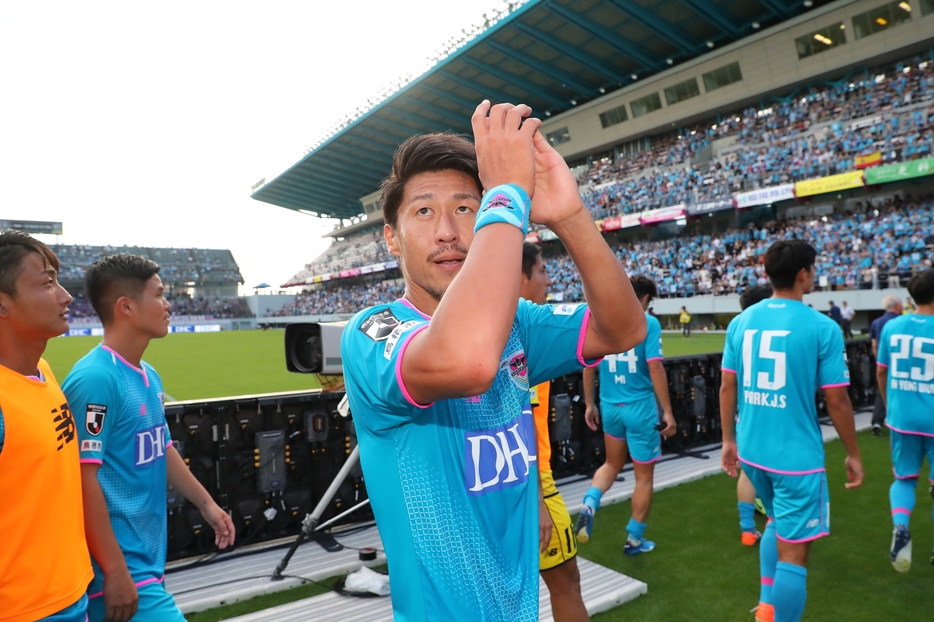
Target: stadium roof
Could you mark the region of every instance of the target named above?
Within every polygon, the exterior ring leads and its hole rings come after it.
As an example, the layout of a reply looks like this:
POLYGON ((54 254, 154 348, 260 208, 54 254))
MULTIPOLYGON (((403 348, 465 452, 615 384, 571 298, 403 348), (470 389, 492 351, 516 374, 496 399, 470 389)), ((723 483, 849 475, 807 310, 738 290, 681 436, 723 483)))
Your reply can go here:
POLYGON ((539 117, 557 114, 701 55, 713 47, 721 47, 808 10, 801 1, 767 0, 532 0, 509 13, 426 72, 323 142, 275 179, 255 185, 252 198, 286 208, 311 212, 324 217, 350 218, 363 212, 359 198, 375 190, 390 170, 392 155, 398 145, 411 135, 441 131, 470 132, 470 116, 481 99, 528 103, 539 117))

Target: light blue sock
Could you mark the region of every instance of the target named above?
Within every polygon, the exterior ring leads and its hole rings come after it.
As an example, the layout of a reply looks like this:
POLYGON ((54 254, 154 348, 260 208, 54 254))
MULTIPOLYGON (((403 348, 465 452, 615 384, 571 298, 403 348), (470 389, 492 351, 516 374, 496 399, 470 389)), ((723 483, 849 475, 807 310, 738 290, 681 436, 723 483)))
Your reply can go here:
POLYGON ((915 488, 917 484, 917 479, 913 478, 911 479, 896 479, 890 488, 890 500, 893 522, 896 526, 900 525, 909 526, 910 515, 915 506, 916 499, 915 488))
POLYGON ((754 518, 755 512, 755 505, 753 504, 743 502, 739 502, 738 506, 741 530, 745 532, 750 532, 755 530, 756 526, 754 518))
POLYGON ((774 521, 769 520, 759 543, 760 563, 760 601, 769 604, 773 604, 772 597, 772 590, 775 577, 776 567, 778 562, 777 539, 774 521))
POLYGON ((590 508, 592 513, 595 514, 600 507, 601 500, 603 492, 599 488, 591 487, 585 494, 583 501, 584 505, 590 508))
POLYGON ((634 518, 630 518, 627 529, 629 539, 636 541, 642 541, 646 528, 646 524, 638 522, 634 518))
POLYGON ((772 591, 773 604, 775 613, 774 622, 800 622, 805 607, 807 591, 806 586, 807 572, 806 568, 785 562, 778 562, 776 567, 775 580, 772 591))

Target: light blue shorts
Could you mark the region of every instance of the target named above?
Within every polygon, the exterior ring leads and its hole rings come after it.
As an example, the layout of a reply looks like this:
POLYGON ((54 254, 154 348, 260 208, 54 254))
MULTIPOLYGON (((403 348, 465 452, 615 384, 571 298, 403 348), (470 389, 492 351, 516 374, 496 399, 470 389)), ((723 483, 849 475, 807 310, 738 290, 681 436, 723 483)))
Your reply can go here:
POLYGON ((639 463, 654 463, 661 457, 661 434, 655 427, 658 423, 658 411, 654 397, 626 405, 601 404, 602 422, 604 433, 618 440, 625 441, 633 461, 639 463))
POLYGON ((791 543, 807 542, 828 535, 830 531, 830 514, 829 491, 825 471, 803 474, 785 474, 769 471, 741 463, 742 468, 755 488, 757 495, 762 501, 768 517, 775 521, 776 533, 780 540, 791 543))
MULTIPOLYGON (((139 599, 137 612, 130 622, 186 622, 183 614, 177 607, 171 595, 166 592, 161 582, 152 582, 137 588, 139 599)), ((89 599, 88 616, 89 622, 103 622, 106 611, 103 596, 89 599)))
POLYGON ((52 615, 41 619, 40 622, 87 622, 88 599, 85 593, 76 603, 52 615))
MULTIPOLYGON (((919 477, 924 459, 927 455, 929 466, 934 465, 934 437, 900 432, 890 429, 889 433, 894 476, 898 479, 913 479, 919 477)), ((934 481, 934 468, 931 472, 931 480, 934 481)))

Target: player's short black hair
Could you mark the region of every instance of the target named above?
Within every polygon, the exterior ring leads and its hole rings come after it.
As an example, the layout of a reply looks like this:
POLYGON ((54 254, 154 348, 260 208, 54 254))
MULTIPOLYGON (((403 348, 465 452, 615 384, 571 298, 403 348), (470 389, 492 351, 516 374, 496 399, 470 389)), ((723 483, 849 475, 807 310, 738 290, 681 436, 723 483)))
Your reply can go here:
POLYGON ((30 253, 35 253, 40 255, 45 263, 58 272, 60 265, 57 256, 47 245, 20 230, 6 229, 0 231, 0 292, 12 297, 16 297, 16 283, 23 270, 22 261, 30 253))
POLYGON ((633 275, 630 279, 631 284, 636 296, 640 299, 648 293, 650 300, 657 298, 658 294, 657 286, 653 280, 643 275, 633 275))
POLYGON ((772 244, 766 252, 764 261, 766 273, 771 281, 772 287, 776 290, 791 290, 794 286, 798 275, 801 270, 808 270, 815 265, 816 251, 812 246, 803 240, 792 239, 788 240, 780 240, 772 244))
POLYGON ((406 183, 415 176, 424 173, 440 172, 450 170, 461 172, 474 180, 479 195, 482 191, 482 184, 479 177, 475 146, 463 136, 451 133, 434 133, 410 137, 397 148, 393 157, 392 172, 380 183, 380 201, 385 223, 395 229, 406 183))
POLYGON ((929 269, 912 276, 907 285, 908 291, 916 304, 921 305, 927 305, 934 302, 934 270, 929 269))
POLYGON ((115 254, 95 262, 86 270, 85 277, 86 294, 88 299, 104 325, 112 322, 114 318, 113 308, 117 300, 123 296, 138 300, 150 279, 159 272, 160 268, 158 264, 150 259, 138 255, 126 254, 115 254))
POLYGON ((541 248, 536 244, 529 242, 524 242, 523 246, 522 265, 522 270, 526 277, 531 279, 533 273, 533 269, 538 260, 541 255, 541 248))
POLYGON ((756 285, 745 288, 741 294, 739 300, 742 311, 743 310, 763 300, 771 297, 773 293, 773 289, 771 285, 765 284, 760 285, 756 285))

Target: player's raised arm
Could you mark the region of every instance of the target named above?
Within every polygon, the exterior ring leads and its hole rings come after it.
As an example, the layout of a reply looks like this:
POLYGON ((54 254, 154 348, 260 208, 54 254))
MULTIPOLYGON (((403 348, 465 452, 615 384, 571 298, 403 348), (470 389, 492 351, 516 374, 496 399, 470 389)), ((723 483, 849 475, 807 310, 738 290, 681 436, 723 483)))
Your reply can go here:
POLYGON ((540 132, 535 132, 535 192, 531 216, 531 221, 549 227, 563 243, 581 275, 584 293, 591 315, 582 351, 584 359, 596 359, 608 354, 629 351, 645 338, 647 329, 644 313, 624 269, 605 241, 580 197, 576 181, 563 158, 555 151, 540 132))
MULTIPOLYGON (((413 337, 400 364, 404 384, 415 401, 423 404, 449 398, 474 396, 485 393, 493 383, 515 317, 520 285, 522 245, 528 224, 529 202, 535 186, 534 135, 541 121, 529 117, 531 109, 524 105, 499 104, 491 108, 486 100, 477 109, 472 119, 480 179, 485 191, 483 202, 463 203, 475 216, 468 229, 456 222, 460 214, 440 203, 432 204, 428 194, 445 197, 451 190, 442 184, 413 196, 407 187, 406 198, 409 202, 400 207, 399 228, 403 231, 407 220, 425 219, 432 223, 425 233, 435 236, 438 253, 450 246, 451 259, 460 259, 464 264, 440 299, 440 294, 433 302, 424 296, 415 306, 432 316, 429 327, 413 337), (468 245, 470 254, 464 259, 468 245)), ((479 194, 480 188, 471 188, 465 175, 458 188, 462 194, 479 194)), ((418 292, 407 290, 406 296, 418 296, 418 292)))

